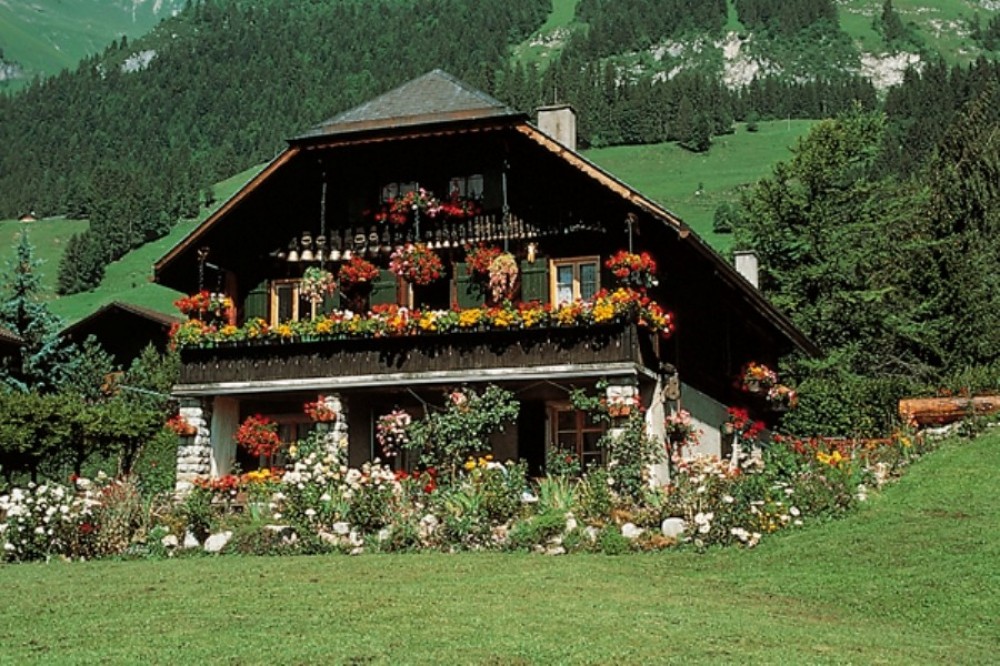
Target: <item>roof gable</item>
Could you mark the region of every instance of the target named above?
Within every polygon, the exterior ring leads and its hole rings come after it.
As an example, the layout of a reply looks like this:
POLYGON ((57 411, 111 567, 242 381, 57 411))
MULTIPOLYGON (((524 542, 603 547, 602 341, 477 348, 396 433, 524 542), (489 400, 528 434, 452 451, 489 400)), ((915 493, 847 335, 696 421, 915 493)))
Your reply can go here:
POLYGON ((487 94, 469 86, 440 69, 436 69, 358 106, 341 113, 313 128, 298 138, 302 139, 360 131, 391 128, 450 121, 508 117, 520 117, 519 113, 487 94))

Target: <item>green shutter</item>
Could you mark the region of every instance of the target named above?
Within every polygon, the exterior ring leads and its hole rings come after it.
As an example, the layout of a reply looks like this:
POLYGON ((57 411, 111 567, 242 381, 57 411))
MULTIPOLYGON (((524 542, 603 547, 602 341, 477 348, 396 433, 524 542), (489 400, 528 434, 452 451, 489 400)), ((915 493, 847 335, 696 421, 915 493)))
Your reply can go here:
POLYGON ((370 305, 393 304, 397 303, 397 278, 395 274, 388 270, 380 270, 380 277, 374 282, 370 300, 370 305))
POLYGON ((333 293, 325 296, 323 300, 319 305, 317 314, 324 314, 341 308, 341 299, 339 290, 335 289, 333 293))
POLYGON ((484 305, 485 301, 485 293, 480 282, 473 279, 473 276, 469 275, 467 271, 467 264, 463 262, 454 263, 454 271, 456 290, 456 300, 458 307, 462 309, 480 307, 484 305))
POLYGON ((532 263, 525 260, 521 262, 521 300, 526 302, 535 300, 545 303, 549 301, 549 288, 548 261, 542 258, 538 258, 532 263))
POLYGON ((250 291, 245 298, 243 305, 244 321, 248 321, 254 318, 261 318, 266 320, 268 317, 269 295, 269 282, 265 280, 252 289, 250 291))

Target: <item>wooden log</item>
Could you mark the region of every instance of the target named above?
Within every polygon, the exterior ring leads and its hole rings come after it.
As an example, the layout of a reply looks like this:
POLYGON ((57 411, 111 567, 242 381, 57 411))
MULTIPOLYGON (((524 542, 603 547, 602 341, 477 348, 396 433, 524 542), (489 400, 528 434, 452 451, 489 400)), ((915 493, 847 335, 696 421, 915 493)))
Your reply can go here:
POLYGON ((955 422, 972 415, 992 414, 1000 411, 1000 394, 991 396, 961 397, 911 398, 900 400, 899 405, 899 414, 904 421, 916 425, 941 425, 955 422))

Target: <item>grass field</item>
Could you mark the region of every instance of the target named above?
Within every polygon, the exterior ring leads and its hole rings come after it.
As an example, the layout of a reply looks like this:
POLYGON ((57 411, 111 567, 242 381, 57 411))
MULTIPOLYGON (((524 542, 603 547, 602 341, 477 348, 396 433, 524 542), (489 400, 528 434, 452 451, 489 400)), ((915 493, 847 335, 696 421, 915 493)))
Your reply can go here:
POLYGON ((1000 496, 995 491, 995 470, 1000 463, 1000 431, 973 442, 950 444, 915 465, 909 475, 847 519, 777 536, 751 551, 675 552, 632 556, 444 555, 384 555, 275 558, 200 557, 161 561, 17 565, 0 567, 5 602, 0 608, 0 663, 146 663, 207 662, 218 663, 451 664, 830 663, 885 664, 994 663, 1000 639, 1000 496))
POLYGON ((723 201, 736 201, 741 190, 769 174, 774 164, 792 157, 788 149, 809 131, 815 120, 759 122, 759 132, 749 133, 741 123, 734 134, 713 138, 712 148, 705 154, 691 153, 672 143, 643 146, 622 146, 586 151, 586 156, 624 181, 679 215, 701 236, 717 249, 725 251, 732 242, 730 235, 719 235, 711 232, 715 208, 723 201))

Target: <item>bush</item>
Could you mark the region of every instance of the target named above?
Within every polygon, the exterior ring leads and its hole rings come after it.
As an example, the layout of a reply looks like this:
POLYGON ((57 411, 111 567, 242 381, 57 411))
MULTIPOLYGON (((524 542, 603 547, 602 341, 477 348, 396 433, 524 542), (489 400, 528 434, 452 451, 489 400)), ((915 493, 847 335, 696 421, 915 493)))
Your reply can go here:
POLYGON ((153 437, 141 450, 134 466, 134 471, 141 494, 146 498, 173 493, 176 485, 176 475, 178 440, 177 435, 164 429, 153 437))
POLYGON ((566 528, 567 520, 565 512, 555 509, 549 509, 515 524, 510 533, 510 546, 514 548, 529 548, 539 545, 543 545, 552 539, 562 534, 566 528))

